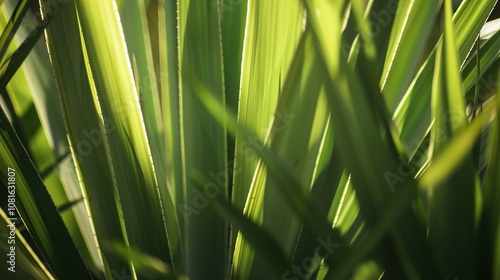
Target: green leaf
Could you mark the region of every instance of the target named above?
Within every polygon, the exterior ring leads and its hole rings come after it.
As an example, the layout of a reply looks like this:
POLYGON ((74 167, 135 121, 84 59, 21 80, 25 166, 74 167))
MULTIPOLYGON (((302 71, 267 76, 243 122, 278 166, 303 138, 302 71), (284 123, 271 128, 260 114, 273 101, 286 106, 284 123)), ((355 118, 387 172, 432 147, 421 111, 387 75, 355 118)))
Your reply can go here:
POLYGON ((186 260, 186 273, 189 278, 196 279, 222 279, 226 277, 228 250, 227 246, 228 224, 212 209, 206 207, 207 199, 213 193, 207 194, 199 193, 196 182, 192 179, 193 172, 198 172, 212 179, 210 183, 211 190, 218 196, 227 197, 228 193, 227 173, 230 168, 226 159, 227 137, 226 132, 203 106, 197 96, 200 92, 192 80, 202 81, 215 95, 217 99, 224 102, 225 98, 220 21, 218 10, 213 8, 220 3, 214 0, 200 2, 198 1, 180 0, 178 4, 178 50, 180 134, 174 135, 180 137, 182 164, 182 180, 176 183, 182 187, 178 207, 182 222, 186 260))
POLYGON ((500 55, 499 51, 500 47, 500 32, 496 31, 491 37, 484 42, 480 43, 480 47, 478 51, 474 51, 474 55, 469 58, 463 67, 462 74, 463 85, 466 92, 465 99, 466 104, 473 104, 475 99, 478 102, 484 102, 492 92, 490 92, 492 87, 491 82, 495 74, 491 72, 492 70, 496 72, 498 68, 496 64, 499 61, 500 55), (482 92, 485 87, 489 92, 482 92))
MULTIPOLYGON (((323 86, 323 77, 318 70, 318 58, 316 54, 308 55, 307 50, 313 48, 313 41, 310 33, 305 33, 301 40, 283 87, 272 124, 267 137, 266 142, 273 154, 283 162, 288 170, 294 174, 298 174, 301 192, 305 194, 309 192, 313 184, 316 174, 318 161, 324 146, 324 135, 327 130, 330 115, 323 86)), ((265 167, 261 168, 262 163, 258 163, 259 168, 255 174, 256 180, 252 181, 251 189, 244 213, 258 221, 262 216, 262 224, 279 243, 288 258, 291 258, 302 224, 282 194, 282 190, 275 184, 274 174, 268 172, 265 167)), ((251 278, 258 278, 259 264, 252 266, 251 278)), ((252 139, 248 139, 247 143, 252 146, 252 139)), ((255 145, 253 149, 263 149, 255 145)), ((325 212, 321 219, 326 219, 325 212)))
POLYGON ((56 207, 29 157, 10 124, 2 108, 0 115, 0 151, 3 156, 0 162, 0 181, 5 182, 15 182, 15 184, 5 183, 5 187, 13 200, 17 212, 13 209, 9 209, 8 216, 17 218, 16 225, 24 224, 36 242, 54 275, 66 278, 76 274, 84 278, 86 274, 90 279, 90 274, 86 268, 56 207))
MULTIPOLYGON (((331 228, 331 224, 322 219, 318 219, 321 215, 315 204, 311 203, 299 181, 286 164, 263 144, 250 129, 237 122, 233 114, 228 110, 224 108, 220 101, 213 97, 209 90, 202 84, 195 80, 192 82, 198 90, 198 96, 203 104, 218 121, 221 124, 226 124, 228 129, 231 133, 240 135, 246 139, 253 139, 253 146, 262 148, 255 149, 255 154, 261 158, 258 168, 266 168, 270 178, 272 178, 274 185, 280 190, 281 194, 286 200, 293 210, 300 218, 304 225, 314 231, 317 237, 335 241, 342 244, 341 238, 338 231, 331 228)), ((239 264, 234 263, 234 268, 241 266, 247 269, 251 267, 251 263, 239 264), (249 265, 249 267, 244 266, 249 265)), ((337 254, 334 255, 335 259, 341 257, 344 248, 340 247, 337 254)), ((259 177, 255 180, 261 180, 262 176, 259 177)), ((236 259, 237 253, 234 254, 236 259)))
POLYGON ((0 78, 0 86, 1 88, 5 87, 7 83, 11 80, 12 76, 14 75, 36 44, 43 33, 44 29, 43 28, 47 22, 43 22, 34 30, 30 34, 19 48, 10 56, 3 62, 0 68, 1 77, 0 78))
MULTIPOLYGON (((220 196, 217 196, 211 201, 214 208, 233 225, 235 229, 239 231, 242 236, 251 243, 258 257, 264 259, 264 263, 268 265, 260 272, 262 273, 267 270, 273 273, 266 273, 267 276, 279 277, 282 272, 288 270, 288 263, 280 247, 273 237, 262 228, 247 217, 238 209, 220 196)), ((204 178, 199 178, 201 182, 205 181, 205 186, 208 181, 204 178)), ((204 190, 200 188, 203 192, 208 190, 204 190)))
MULTIPOLYGON (((303 15, 303 9, 298 1, 293 2, 281 0, 273 1, 258 0, 250 1, 247 10, 247 20, 241 70, 241 81, 238 110, 238 121, 252 130, 257 136, 259 140, 263 141, 270 126, 272 117, 275 113, 279 95, 297 45, 302 27, 303 15), (256 72, 255 69, 262 69, 256 72)), ((235 158, 234 163, 242 171, 234 173, 232 200, 234 205, 242 209, 244 208, 257 164, 258 159, 246 153, 247 140, 236 134, 235 158)))
POLYGON ((134 267, 139 274, 150 279, 174 279, 172 273, 171 268, 165 263, 161 260, 129 247, 123 244, 116 242, 114 242, 110 245, 124 260, 125 261, 131 260, 134 264, 134 267))
POLYGON ((16 6, 13 12, 9 21, 3 30, 2 34, 0 37, 0 61, 3 62, 5 54, 17 30, 21 24, 25 15, 28 10, 29 6, 29 0, 20 0, 16 6))
MULTIPOLYGON (((401 136, 401 140, 404 144, 410 157, 413 155, 429 130, 432 122, 431 115, 431 98, 432 78, 435 65, 435 60, 436 50, 434 50, 421 67, 406 92, 394 113, 394 120, 401 136)), ((459 56, 459 65, 461 65, 476 40, 478 34, 487 18, 497 1, 495 0, 489 0, 485 1, 463 1, 453 17, 454 28, 456 33, 456 40, 459 56)))
MULTIPOLYGON (((332 6, 333 2, 321 1, 309 1, 308 15, 312 17, 312 27, 318 43, 318 52, 322 54, 325 71, 328 75, 327 87, 328 99, 332 114, 332 119, 335 130, 335 143, 340 145, 341 156, 352 176, 353 185, 356 189, 362 212, 369 226, 375 226, 391 194, 395 190, 394 186, 387 178, 386 174, 393 174, 398 172, 399 155, 394 146, 384 140, 380 132, 377 120, 378 110, 383 110, 379 104, 372 105, 359 77, 347 66, 347 62, 340 57, 335 47, 335 39, 340 33, 340 16, 332 11, 339 11, 332 6)), ((424 240, 424 230, 416 221, 411 211, 407 208, 391 235, 402 264, 409 275, 432 275, 434 267, 428 266, 427 261, 429 252, 424 240), (407 254, 416 250, 420 253, 407 254)), ((416 184, 411 177, 403 180, 401 188, 413 193, 416 189, 416 184)))
MULTIPOLYGON (((175 218, 173 215, 166 216, 163 207, 148 139, 142 114, 137 89, 132 74, 131 63, 128 59, 127 49, 123 39, 123 32, 114 2, 103 2, 97 10, 92 2, 84 1, 77 1, 77 12, 82 31, 82 39, 84 46, 84 53, 88 60, 87 70, 97 115, 114 126, 114 130, 110 131, 101 124, 101 131, 108 164, 113 181, 113 185, 116 189, 124 219, 124 226, 129 245, 167 263, 171 263, 170 253, 165 219, 175 218), (101 28, 106 25, 106 29, 101 28)), ((174 227, 168 229, 176 231, 174 227)))
MULTIPOLYGON (((469 154, 455 169, 448 179, 434 187, 429 194, 429 240, 437 263, 438 263, 441 277, 449 278, 453 277, 466 278, 471 278, 475 270, 475 265, 470 263, 470 259, 474 257, 475 249, 474 238, 476 200, 475 196, 477 180, 472 158, 469 154), (450 237, 450 229, 455 233, 450 237)), ((464 91, 459 71, 459 59, 457 46, 455 42, 455 32, 453 27, 451 1, 446 0, 445 4, 443 21, 444 27, 444 36, 438 45, 432 89, 432 115, 434 123, 431 133, 431 144, 430 149, 434 156, 440 155, 445 147, 445 143, 468 125, 465 113, 465 107, 463 99, 464 91)), ((466 150, 466 147, 459 147, 466 150)), ((445 170, 440 170, 445 174, 445 170)))
MULTIPOLYGON (((55 204, 59 205, 70 200, 75 200, 83 196, 72 160, 69 154, 69 146, 61 110, 57 91, 51 65, 46 51, 45 42, 36 39, 36 43, 17 72, 12 77, 7 86, 7 90, 11 95, 11 99, 14 104, 16 114, 20 116, 21 127, 14 127, 18 133, 23 132, 31 139, 25 145, 38 169, 43 180, 55 204)), ((102 267, 102 262, 98 253, 96 242, 89 218, 89 214, 83 203, 62 215, 63 219, 67 226, 69 231, 89 270, 97 274, 97 267, 102 267)), ((38 25, 24 19, 8 52, 13 52, 32 31, 38 25)), ((14 3, 6 2, 3 15, 10 13, 15 7, 14 3)), ((28 17, 33 16, 28 11, 28 17)), ((17 118, 12 118, 14 124, 17 118)), ((5 19, 1 18, 3 24, 5 19)))
POLYGON ((479 244, 478 251, 484 258, 485 262, 478 262, 478 265, 481 270, 481 277, 491 278, 500 277, 500 208, 500 176, 498 171, 500 167, 500 157, 498 156, 500 152, 500 104, 498 100, 500 93, 497 87, 496 104, 494 107, 496 117, 492 125, 493 131, 490 137, 491 141, 487 151, 487 155, 489 162, 484 181, 484 206, 481 219, 480 235, 478 237, 479 244))
POLYGON ((395 13, 395 23, 392 31, 387 53, 385 60, 383 73, 380 82, 387 105, 391 113, 395 110, 407 88, 415 76, 419 66, 426 42, 435 24, 434 20, 437 16, 443 0, 438 1, 400 1, 398 7, 397 13, 395 13))
MULTIPOLYGON (((177 212, 175 209, 172 192, 173 188, 169 188, 167 183, 169 179, 165 157, 165 150, 164 127, 160 97, 160 85, 155 74, 155 69, 159 69, 160 65, 154 64, 153 57, 153 43, 150 39, 150 35, 148 25, 146 13, 146 6, 143 1, 131 0, 123 0, 120 16, 125 20, 121 22, 123 28, 125 40, 127 44, 128 55, 133 67, 135 80, 147 135, 148 145, 151 149, 151 153, 154 165, 154 169, 158 183, 163 211, 166 218, 166 228, 167 226, 171 258, 174 263, 174 270, 182 271, 184 266, 181 248, 180 234, 177 217, 177 212)), ((165 79, 161 74, 159 79, 165 79)))
MULTIPOLYGON (((85 63, 75 5, 73 1, 69 4, 61 7, 57 16, 53 18, 47 30, 47 44, 60 96, 60 100, 69 140, 71 147, 71 152, 80 181, 78 183, 83 190, 86 205, 89 209, 92 223, 103 260, 102 270, 110 278, 113 271, 121 271, 132 276, 130 265, 117 257, 116 253, 102 250, 105 246, 105 240, 115 240, 125 242, 127 240, 122 228, 123 220, 121 211, 118 206, 115 185, 105 147, 103 131, 111 132, 116 129, 116 124, 112 123, 109 118, 103 119, 97 113, 85 63)), ((48 2, 42 2, 42 12, 47 16, 48 2)))
POLYGON ((468 158, 477 138, 478 138, 487 122, 491 120, 491 109, 484 111, 472 122, 470 126, 457 132, 457 133, 446 145, 439 154, 426 169, 419 179, 419 184, 421 188, 435 188, 444 180, 450 176, 464 160, 468 158))

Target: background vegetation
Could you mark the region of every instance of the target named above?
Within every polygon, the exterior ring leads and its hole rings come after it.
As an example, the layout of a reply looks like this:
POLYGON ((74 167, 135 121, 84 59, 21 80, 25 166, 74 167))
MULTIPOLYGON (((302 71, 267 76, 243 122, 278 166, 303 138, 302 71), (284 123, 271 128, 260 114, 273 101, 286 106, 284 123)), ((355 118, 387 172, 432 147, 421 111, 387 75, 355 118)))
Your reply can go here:
POLYGON ((498 76, 500 42, 499 21, 488 21, 497 0, 430 1, 424 0, 79 0, 5 0, 1 3, 0 72, 0 141, 1 221, 2 279, 432 279, 500 279, 500 178, 498 76), (10 219, 15 218, 16 273, 8 271, 10 219), (15 209, 8 205, 10 197, 15 181, 15 209))

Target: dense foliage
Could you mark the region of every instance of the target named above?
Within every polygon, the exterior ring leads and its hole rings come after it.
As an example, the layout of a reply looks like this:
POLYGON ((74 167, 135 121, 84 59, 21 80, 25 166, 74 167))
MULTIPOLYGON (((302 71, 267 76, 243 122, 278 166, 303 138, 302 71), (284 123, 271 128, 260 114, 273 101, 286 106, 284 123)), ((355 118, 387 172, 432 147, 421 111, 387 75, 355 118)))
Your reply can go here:
POLYGON ((497 0, 411 0, 39 0, 4 0, 0 16, 0 145, 1 217, 1 279, 437 279, 500 279, 500 106, 497 102, 500 46, 500 21, 487 21, 497 0))

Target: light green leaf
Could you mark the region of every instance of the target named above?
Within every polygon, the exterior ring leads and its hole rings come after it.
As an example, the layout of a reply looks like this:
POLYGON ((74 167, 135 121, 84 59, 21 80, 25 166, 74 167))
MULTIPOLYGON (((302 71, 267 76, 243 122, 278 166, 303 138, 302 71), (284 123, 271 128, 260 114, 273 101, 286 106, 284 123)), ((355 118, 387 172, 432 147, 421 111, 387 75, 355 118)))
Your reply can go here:
MULTIPOLYGON (((437 263, 438 263, 441 277, 449 278, 454 277, 471 278, 475 271, 475 266, 470 263, 470 257, 474 258, 475 244, 471 242, 474 238, 476 200, 475 196, 477 179, 473 166, 472 156, 468 155, 453 171, 448 179, 434 187, 429 194, 429 241, 437 263), (455 233, 450 237, 450 229, 455 233)), ((445 0, 443 21, 444 29, 444 36, 438 45, 432 89, 432 115, 434 123, 431 133, 431 144, 430 149, 434 156, 439 156, 445 147, 445 143, 468 125, 465 113, 465 107, 463 99, 464 91, 459 71, 459 59, 457 46, 455 42, 455 32, 452 21, 452 9, 450 0, 445 0)), ((466 146, 458 149, 467 150, 466 146)), ((441 171, 446 174, 446 169, 441 171)))

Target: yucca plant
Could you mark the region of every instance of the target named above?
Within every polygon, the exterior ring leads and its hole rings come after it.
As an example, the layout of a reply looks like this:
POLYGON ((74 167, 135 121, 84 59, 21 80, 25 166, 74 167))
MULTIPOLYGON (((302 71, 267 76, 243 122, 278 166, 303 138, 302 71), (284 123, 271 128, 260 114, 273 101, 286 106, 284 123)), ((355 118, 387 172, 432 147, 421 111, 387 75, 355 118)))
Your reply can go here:
POLYGON ((500 22, 487 20, 497 0, 430 1, 362 0, 74 0, 1 1, 0 74, 1 103, 0 122, 0 180, 2 184, 1 217, 2 279, 433 279, 500 279, 500 130, 497 73, 500 62, 500 22))

